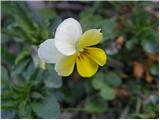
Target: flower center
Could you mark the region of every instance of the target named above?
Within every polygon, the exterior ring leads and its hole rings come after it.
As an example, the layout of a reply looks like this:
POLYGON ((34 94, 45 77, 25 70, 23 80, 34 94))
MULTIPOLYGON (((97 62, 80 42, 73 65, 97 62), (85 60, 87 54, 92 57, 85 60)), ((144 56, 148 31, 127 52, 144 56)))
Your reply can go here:
POLYGON ((76 48, 77 52, 76 51, 77 55, 78 56, 85 51, 84 50, 83 48, 76 48))
POLYGON ((77 48, 78 52, 83 52, 85 50, 82 48, 77 48))
POLYGON ((86 55, 89 55, 89 53, 87 49, 82 49, 78 50, 77 54, 77 58, 80 60, 84 59, 86 55))

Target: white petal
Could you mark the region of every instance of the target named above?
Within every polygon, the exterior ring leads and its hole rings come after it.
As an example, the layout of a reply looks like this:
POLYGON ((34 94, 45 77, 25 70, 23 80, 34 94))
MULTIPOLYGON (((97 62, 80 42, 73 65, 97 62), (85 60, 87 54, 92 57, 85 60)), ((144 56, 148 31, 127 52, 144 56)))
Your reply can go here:
POLYGON ((56 63, 62 55, 61 54, 56 48, 54 43, 54 39, 49 39, 40 44, 40 46, 38 50, 38 54, 40 58, 41 59, 45 61, 47 63, 56 63))
POLYGON ((76 51, 76 43, 79 39, 82 34, 82 29, 80 23, 76 20, 72 18, 67 18, 69 19, 65 19, 58 27, 55 33, 55 45, 56 47, 62 54, 67 55, 71 55, 75 53, 76 51))

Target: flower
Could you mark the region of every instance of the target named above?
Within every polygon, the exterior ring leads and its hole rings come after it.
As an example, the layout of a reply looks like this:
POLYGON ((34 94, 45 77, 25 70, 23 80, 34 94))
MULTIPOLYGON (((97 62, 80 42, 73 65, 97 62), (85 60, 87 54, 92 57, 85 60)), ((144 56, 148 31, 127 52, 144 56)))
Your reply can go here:
POLYGON ((92 29, 87 31, 82 34, 82 29, 80 23, 76 20, 72 18, 68 18, 63 21, 58 27, 55 33, 55 38, 53 39, 49 39, 40 44, 40 46, 38 50, 38 53, 39 57, 47 63, 55 63, 55 69, 58 74, 62 76, 68 76, 73 72, 74 68, 75 65, 77 68, 78 73, 83 77, 90 77, 96 73, 98 69, 98 65, 103 66, 106 62, 107 57, 105 53, 102 49, 94 47, 89 47, 98 44, 102 39, 102 34, 99 29, 92 29))

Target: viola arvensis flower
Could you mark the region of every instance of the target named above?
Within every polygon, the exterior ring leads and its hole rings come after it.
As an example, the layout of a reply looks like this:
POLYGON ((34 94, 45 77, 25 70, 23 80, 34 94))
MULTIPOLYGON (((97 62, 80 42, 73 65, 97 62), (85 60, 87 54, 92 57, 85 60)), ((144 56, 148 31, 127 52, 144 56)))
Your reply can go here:
POLYGON ((55 63, 55 69, 58 74, 62 76, 68 76, 73 72, 74 68, 75 64, 76 65, 78 73, 83 77, 90 77, 96 73, 98 69, 98 65, 103 66, 106 62, 107 57, 105 53, 102 49, 94 47, 89 47, 97 44, 102 41, 102 36, 103 36, 99 29, 92 29, 87 31, 82 34, 82 29, 80 23, 76 20, 72 18, 68 18, 63 21, 58 27, 55 33, 55 38, 53 39, 49 39, 43 42, 40 46, 38 50, 38 53, 39 57, 47 63, 55 63))

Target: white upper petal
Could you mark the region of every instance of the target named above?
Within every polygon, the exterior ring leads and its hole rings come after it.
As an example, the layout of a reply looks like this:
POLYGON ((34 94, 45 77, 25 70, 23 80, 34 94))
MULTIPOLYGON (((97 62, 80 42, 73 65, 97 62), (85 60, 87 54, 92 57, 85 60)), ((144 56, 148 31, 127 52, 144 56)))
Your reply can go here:
POLYGON ((38 54, 40 58, 41 59, 45 61, 47 63, 56 63, 62 55, 56 48, 54 42, 55 39, 49 39, 40 44, 40 46, 38 50, 38 54))
POLYGON ((76 43, 79 39, 82 34, 82 29, 80 23, 76 20, 72 18, 67 18, 69 19, 65 19, 58 27, 55 33, 55 45, 56 47, 62 54, 67 55, 71 55, 75 53, 76 51, 76 43))

